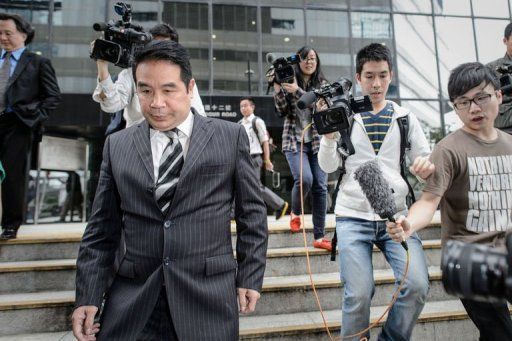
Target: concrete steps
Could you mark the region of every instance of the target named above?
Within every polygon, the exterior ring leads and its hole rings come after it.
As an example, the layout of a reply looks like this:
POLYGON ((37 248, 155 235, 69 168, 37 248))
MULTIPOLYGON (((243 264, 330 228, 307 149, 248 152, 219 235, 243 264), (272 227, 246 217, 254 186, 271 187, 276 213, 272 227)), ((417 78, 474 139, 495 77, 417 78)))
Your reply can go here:
MULTIPOLYGON (((328 340, 320 312, 315 312, 258 316, 245 316, 240 318, 240 339, 245 340, 253 339, 262 340, 328 340)), ((477 330, 468 318, 464 309, 459 300, 447 300, 436 302, 427 302, 413 332, 412 340, 445 340, 449 338, 457 340, 477 340, 477 330)), ((334 337, 338 337, 341 324, 341 309, 323 311, 328 326, 334 337)), ((371 308, 370 321, 374 323, 387 306, 375 306, 371 308)), ((378 327, 371 331, 373 341, 378 334, 378 327)))
MULTIPOLYGON (((54 259, 50 260, 7 262, 0 262, 0 293, 13 293, 32 292, 50 290, 73 290, 76 270, 76 259, 54 259)), ((306 259, 306 254, 308 251, 312 270, 315 274, 336 273, 339 267, 338 263, 330 261, 330 255, 329 251, 307 247, 290 247, 269 249, 267 253, 267 263, 265 277, 302 275, 307 274, 306 259)), ((434 266, 440 263, 440 249, 441 245, 439 240, 431 240, 423 243, 429 266, 434 266)), ((390 269, 380 249, 374 248, 374 266, 375 270, 390 269)))
MULTIPOLYGON (((246 340, 256 339, 261 340, 328 340, 320 312, 316 312, 255 316, 241 316, 240 321, 240 340, 246 340)), ((427 302, 421 314, 412 336, 412 341, 435 340, 445 340, 449 338, 468 341, 478 340, 478 332, 467 316, 462 306, 458 300, 447 300, 438 302, 427 302)), ((66 341, 74 340, 70 332, 24 333, 22 327, 24 322, 17 320, 19 329, 17 335, 12 335, 0 337, 0 341, 53 341, 57 340, 66 341)), ((338 308, 334 310, 324 310, 324 315, 328 326, 331 331, 333 337, 338 337, 341 324, 341 312, 338 308)), ((371 322, 375 322, 384 310, 386 306, 374 306, 371 310, 371 322)), ((382 322, 371 331, 371 340, 376 340, 382 322)), ((33 327, 42 327, 50 321, 39 320, 35 324, 31 321, 33 327)), ((55 319, 50 322, 56 327, 62 326, 55 319)), ((55 311, 56 317, 64 315, 65 311, 55 311)), ((17 322, 1 319, 0 322, 17 322)))
MULTIPOLYGON (((42 226, 23 226, 18 239, 0 243, 0 340, 74 340, 70 330, 69 317, 72 311, 74 300, 74 280, 76 269, 76 256, 85 225, 79 224, 58 224, 42 226)), ((338 263, 330 261, 329 252, 312 248, 312 229, 311 216, 305 216, 305 227, 308 246, 305 250, 302 233, 290 234, 288 216, 276 222, 274 217, 269 217, 269 246, 263 293, 254 315, 240 317, 240 339, 274 340, 326 340, 327 336, 323 328, 306 267, 306 250, 309 254, 314 282, 330 327, 336 337, 340 327, 343 286, 339 279, 338 263)), ((444 292, 441 282, 440 264, 440 232, 439 217, 435 217, 430 227, 421 232, 428 263, 431 286, 426 307, 414 332, 413 340, 443 340, 450 336, 466 340, 476 340, 476 331, 459 302, 444 292)), ((372 320, 387 306, 394 289, 394 278, 381 252, 374 248, 374 274, 376 289, 372 304, 372 320)), ((334 233, 335 219, 333 215, 328 215, 326 231, 329 237, 334 233)), ((372 340, 377 336, 379 326, 372 333, 372 340)), ((233 242, 235 240, 235 227, 232 223, 233 242)))

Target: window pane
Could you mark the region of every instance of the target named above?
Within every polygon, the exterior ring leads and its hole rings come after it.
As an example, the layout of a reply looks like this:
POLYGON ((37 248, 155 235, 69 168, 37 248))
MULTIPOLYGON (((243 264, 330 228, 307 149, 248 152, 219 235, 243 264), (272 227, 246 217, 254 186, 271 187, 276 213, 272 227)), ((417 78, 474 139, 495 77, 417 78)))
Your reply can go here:
POLYGON ((472 0, 474 16, 496 17, 503 18, 508 18, 509 14, 507 0, 472 0))
POLYGON ((451 15, 471 15, 471 10, 469 0, 457 0, 455 1, 433 1, 434 7, 434 11, 436 14, 451 15))
POLYGON ((438 85, 434 38, 431 17, 411 15, 394 15, 394 22, 396 35, 397 53, 397 67, 396 71, 400 82, 400 98, 437 98, 438 92, 438 85))
POLYGON ((447 97, 447 84, 450 71, 461 63, 476 61, 476 55, 472 32, 472 24, 470 18, 450 18, 436 17, 437 43, 438 46, 440 71, 442 88, 441 90, 445 97, 447 97), (465 31, 464 35, 460 34, 465 31))
MULTIPOLYGON (((387 46, 393 54, 394 46, 392 36, 392 27, 389 13, 388 14, 353 12, 352 15, 352 38, 354 65, 357 52, 363 47, 371 43, 381 43, 387 46)), ((392 98, 397 97, 397 83, 396 78, 393 78, 388 90, 387 97, 392 98)), ((360 91, 359 87, 356 83, 357 94, 360 91)), ((396 62, 394 68, 396 70, 396 62)))
POLYGON ((386 1, 378 0, 352 0, 351 3, 351 7, 352 9, 363 10, 370 10, 383 11, 390 12, 389 1, 385 0, 386 1))
POLYGON ((348 0, 306 0, 306 5, 309 5, 317 7, 339 8, 345 9, 348 7, 347 2, 348 4, 348 0))
MULTIPOLYGON (((75 0, 62 1, 62 6, 55 9, 53 20, 54 24, 53 31, 53 43, 52 49, 53 56, 52 63, 55 69, 61 91, 65 93, 92 93, 96 85, 97 69, 94 61, 89 58, 90 43, 97 38, 102 38, 102 33, 94 31, 92 27, 93 23, 100 22, 105 22, 107 8, 104 1, 100 0, 85 1, 75 0)), ((110 74, 115 74, 120 70, 109 64, 110 74)))
MULTIPOLYGON (((303 11, 298 9, 272 8, 268 7, 261 7, 262 27, 262 45, 263 57, 268 53, 272 53, 277 57, 287 57, 295 53, 305 44, 304 35, 305 36, 303 11)), ((269 66, 263 58, 264 64, 264 69, 267 69, 269 66)))
POLYGON ((250 92, 258 92, 259 75, 258 62, 258 41, 256 7, 224 5, 213 5, 213 12, 213 61, 214 91, 218 93, 248 93, 250 83, 250 92))
POLYGON ((322 70, 324 74, 331 82, 342 77, 352 79, 349 38, 348 16, 347 12, 315 10, 308 10, 306 13, 309 39, 308 45, 314 46, 320 57, 322 70))
POLYGON ((210 70, 209 65, 209 43, 210 41, 208 23, 208 4, 169 2, 164 2, 162 17, 163 22, 169 23, 175 27, 179 34, 179 41, 189 52, 193 75, 200 93, 206 93, 209 89, 210 70))
POLYGON ((266 5, 269 6, 277 6, 294 7, 298 7, 302 8, 304 5, 303 0, 261 0, 259 1, 262 6, 266 5))
POLYGON ((504 56, 506 51, 506 47, 503 43, 503 35, 504 29, 509 22, 505 20, 479 19, 475 19, 476 34, 478 50, 479 62, 486 63, 495 60, 504 56))
POLYGON ((431 4, 430 0, 393 0, 392 2, 394 11, 408 12, 415 13, 431 13, 431 4))

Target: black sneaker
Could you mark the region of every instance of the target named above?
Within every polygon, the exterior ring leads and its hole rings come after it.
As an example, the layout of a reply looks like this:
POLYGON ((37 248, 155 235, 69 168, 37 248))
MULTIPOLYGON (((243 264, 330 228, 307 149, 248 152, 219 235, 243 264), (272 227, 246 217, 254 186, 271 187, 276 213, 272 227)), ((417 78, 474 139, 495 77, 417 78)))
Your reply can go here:
POLYGON ((283 205, 277 210, 275 214, 276 220, 278 220, 283 217, 286 213, 288 209, 288 202, 285 201, 283 205))

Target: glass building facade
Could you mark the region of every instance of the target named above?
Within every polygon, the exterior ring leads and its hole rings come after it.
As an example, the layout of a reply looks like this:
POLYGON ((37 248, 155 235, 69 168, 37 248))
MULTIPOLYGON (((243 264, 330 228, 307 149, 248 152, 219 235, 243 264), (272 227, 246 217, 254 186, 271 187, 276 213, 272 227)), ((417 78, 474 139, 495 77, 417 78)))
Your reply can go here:
MULTIPOLYGON (((282 120, 274 114, 271 95, 266 95, 267 87, 265 73, 269 66, 266 60, 267 52, 281 57, 293 54, 303 45, 310 45, 319 53, 324 73, 331 82, 343 76, 354 80, 356 52, 363 46, 373 42, 384 43, 394 54, 394 77, 387 97, 412 110, 418 116, 429 139, 434 143, 457 126, 457 121, 449 104, 446 87, 450 70, 462 62, 477 61, 487 63, 504 55, 503 30, 510 21, 512 0, 233 0, 175 1, 157 0, 125 1, 133 6, 133 21, 147 29, 160 22, 166 22, 177 28, 181 42, 190 52, 193 72, 207 112, 211 116, 237 120, 240 116, 238 109, 238 97, 251 93, 260 102, 258 115, 266 119, 275 142, 279 145, 282 120)), ((98 118, 98 107, 91 99, 90 95, 96 85, 96 65, 89 57, 90 42, 102 35, 92 30, 92 24, 118 18, 113 9, 114 0, 2 0, 0 4, 0 11, 19 14, 31 21, 36 30, 36 37, 30 48, 50 58, 55 68, 61 90, 75 106, 68 103, 58 110, 50 125, 52 132, 80 136, 96 143, 91 149, 92 153, 98 153, 106 118, 98 118)), ((290 175, 283 171, 284 193, 291 187, 290 175)), ((284 157, 276 155, 276 159, 286 168, 284 157)), ((112 67, 111 73, 119 71, 112 67)))

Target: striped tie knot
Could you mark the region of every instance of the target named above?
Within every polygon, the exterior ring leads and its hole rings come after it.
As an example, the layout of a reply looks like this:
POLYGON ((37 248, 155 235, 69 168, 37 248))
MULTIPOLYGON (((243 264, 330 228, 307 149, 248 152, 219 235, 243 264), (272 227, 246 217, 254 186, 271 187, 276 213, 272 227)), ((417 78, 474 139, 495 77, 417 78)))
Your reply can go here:
POLYGON ((183 155, 183 150, 179 139, 180 131, 176 128, 172 130, 163 133, 170 138, 170 140, 163 152, 160 162, 158 176, 156 183, 155 197, 158 205, 162 212, 166 214, 175 192, 184 160, 183 155))

